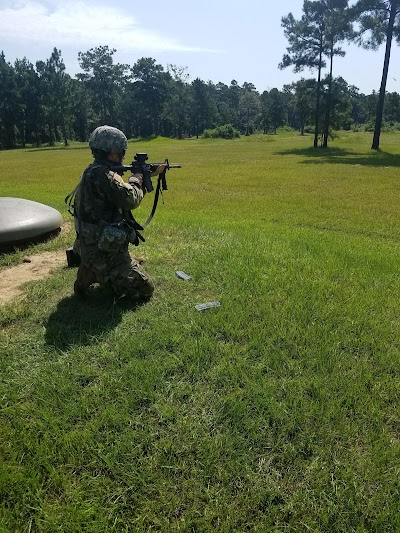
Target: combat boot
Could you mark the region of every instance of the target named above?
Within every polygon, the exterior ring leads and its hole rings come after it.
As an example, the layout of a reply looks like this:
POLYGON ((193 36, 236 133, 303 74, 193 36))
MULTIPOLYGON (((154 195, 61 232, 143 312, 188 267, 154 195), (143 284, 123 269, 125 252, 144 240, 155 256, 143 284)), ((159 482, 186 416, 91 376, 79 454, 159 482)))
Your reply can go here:
POLYGON ((85 265, 81 264, 78 269, 77 278, 74 284, 74 291, 75 295, 79 296, 83 296, 91 285, 97 281, 96 275, 90 268, 85 265))

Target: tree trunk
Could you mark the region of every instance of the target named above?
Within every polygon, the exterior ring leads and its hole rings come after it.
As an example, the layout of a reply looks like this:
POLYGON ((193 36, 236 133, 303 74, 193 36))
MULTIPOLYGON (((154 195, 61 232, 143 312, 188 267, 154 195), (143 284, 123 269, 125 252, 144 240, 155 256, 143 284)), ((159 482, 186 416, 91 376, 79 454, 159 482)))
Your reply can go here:
POLYGON ((318 147, 319 122, 320 99, 321 85, 321 81, 322 59, 322 51, 323 45, 322 38, 320 44, 319 59, 318 70, 317 91, 316 108, 315 117, 315 121, 314 144, 314 148, 318 147))
POLYGON ((328 141, 330 121, 331 102, 332 98, 331 99, 332 91, 332 84, 333 62, 333 42, 331 42, 330 59, 330 65, 329 82, 328 91, 327 106, 325 120, 324 136, 323 143, 323 147, 326 148, 328 147, 328 141))
POLYGON ((386 45, 384 63, 381 83, 377 107, 373 141, 371 149, 378 150, 379 146, 384 104, 387 79, 390 59, 393 30, 397 9, 398 0, 392 0, 386 39, 386 45))
POLYGON ((26 146, 26 123, 24 120, 22 131, 22 147, 25 148, 26 146))
POLYGON ((55 134, 55 128, 52 122, 53 121, 49 121, 48 127, 49 143, 50 146, 55 146, 56 139, 55 134))
POLYGON ((66 126, 64 116, 63 114, 62 121, 62 134, 64 142, 64 146, 68 146, 68 142, 66 126))

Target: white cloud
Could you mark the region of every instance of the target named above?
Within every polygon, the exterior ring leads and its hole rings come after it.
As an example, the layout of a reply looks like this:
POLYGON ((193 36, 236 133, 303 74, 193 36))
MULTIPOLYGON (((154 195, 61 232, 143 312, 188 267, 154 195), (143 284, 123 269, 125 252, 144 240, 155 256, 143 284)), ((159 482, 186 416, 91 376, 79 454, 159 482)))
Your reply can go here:
POLYGON ((24 44, 28 46, 45 45, 60 47, 67 45, 78 46, 82 45, 91 47, 106 44, 122 52, 138 51, 159 52, 168 51, 191 52, 219 52, 216 50, 188 46, 171 37, 166 37, 163 31, 157 32, 152 29, 145 29, 134 17, 124 15, 115 7, 97 5, 92 7, 86 2, 77 0, 67 1, 54 7, 50 7, 34 0, 14 2, 11 7, 0 7, 0 33, 3 42, 24 44))

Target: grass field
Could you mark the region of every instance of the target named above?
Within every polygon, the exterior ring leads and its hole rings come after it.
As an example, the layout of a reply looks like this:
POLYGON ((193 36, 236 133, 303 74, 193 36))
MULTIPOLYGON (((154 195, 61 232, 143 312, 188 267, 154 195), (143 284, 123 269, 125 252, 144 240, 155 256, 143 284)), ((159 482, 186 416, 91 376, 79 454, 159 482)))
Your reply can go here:
MULTIPOLYGON (((77 269, 60 269, 50 277, 26 286, 27 297, 0 309, 0 532, 138 532, 142 531, 227 532, 400 532, 399 320, 400 316, 400 135, 382 134, 382 153, 370 151, 371 134, 342 133, 328 151, 310 149, 311 138, 288 134, 242 138, 233 141, 160 139, 130 143, 128 155, 147 150, 151 159, 182 163, 183 168, 169 172, 169 188, 139 251, 146 259, 145 268, 154 278, 157 292, 150 303, 134 309, 125 299, 115 303, 108 292, 96 287, 84 302, 72 296, 72 287, 77 269), (220 299, 222 306, 202 313, 195 310, 195 304, 220 299), (193 279, 186 283, 175 276, 175 270, 185 270, 193 279)), ((63 200, 91 159, 87 146, 74 145, 69 148, 0 152, 0 196, 19 196, 52 205, 68 219, 63 200)), ((32 247, 28 253, 66 248, 72 241, 72 234, 65 233, 50 242, 32 247)), ((27 251, 0 255, 0 268, 21 262, 27 251)), ((149 197, 135 214, 143 222, 151 208, 149 197)))

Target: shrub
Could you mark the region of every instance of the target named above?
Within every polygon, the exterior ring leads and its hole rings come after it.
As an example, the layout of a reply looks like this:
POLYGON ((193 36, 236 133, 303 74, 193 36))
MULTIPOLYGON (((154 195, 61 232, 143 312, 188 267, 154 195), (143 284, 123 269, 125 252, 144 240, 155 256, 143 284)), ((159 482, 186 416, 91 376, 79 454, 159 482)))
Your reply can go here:
POLYGON ((315 127, 312 125, 306 125, 304 129, 304 133, 313 134, 315 130, 315 127))
POLYGON ((294 132, 295 130, 291 127, 289 125, 285 125, 278 128, 277 129, 278 132, 294 132))
POLYGON ((204 130, 203 134, 203 138, 218 138, 231 139, 240 137, 240 134, 238 130, 234 128, 231 124, 225 124, 227 125, 219 126, 213 129, 208 129, 204 130))

